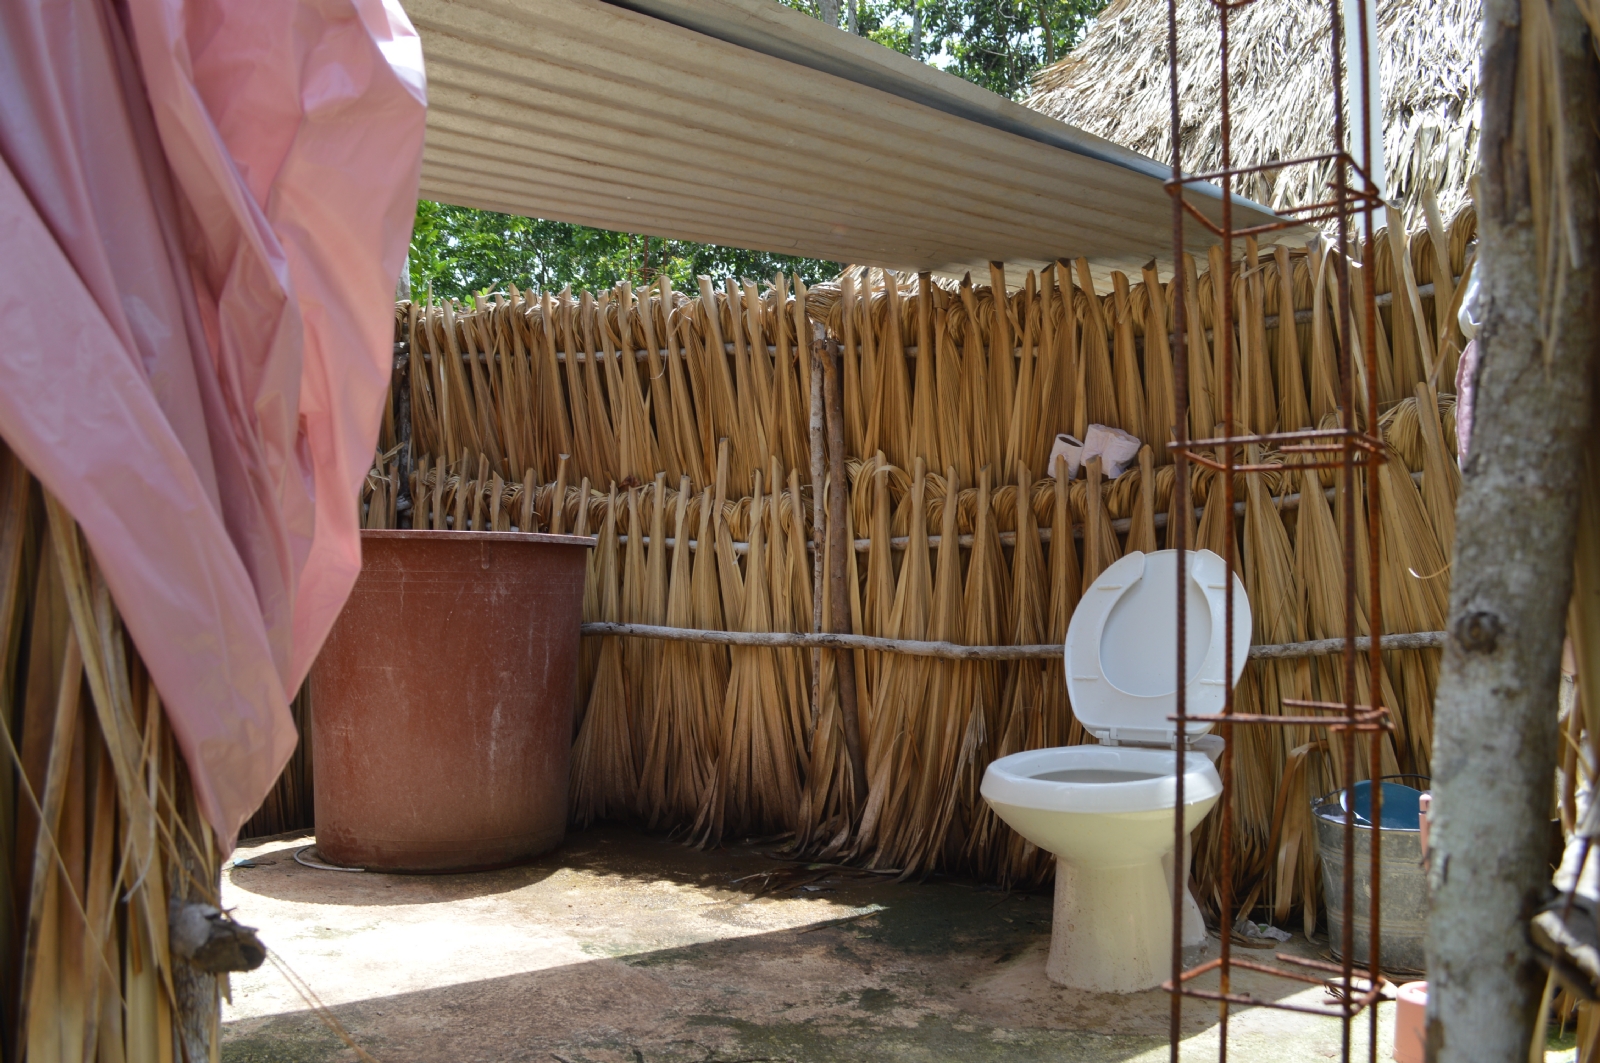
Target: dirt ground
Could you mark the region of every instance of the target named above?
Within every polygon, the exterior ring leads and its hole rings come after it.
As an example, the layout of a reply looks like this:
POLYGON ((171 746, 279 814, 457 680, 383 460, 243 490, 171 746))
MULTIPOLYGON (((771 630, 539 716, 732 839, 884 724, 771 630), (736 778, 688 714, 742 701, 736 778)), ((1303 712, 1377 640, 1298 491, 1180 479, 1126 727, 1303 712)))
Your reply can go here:
MULTIPOLYGON (((241 921, 259 928, 275 959, 258 971, 234 978, 225 1010, 222 1059, 228 1063, 321 1063, 359 1058, 333 1026, 382 1063, 546 1061, 565 1063, 721 1063, 858 1061, 1166 1061, 1169 998, 1159 990, 1121 997, 1068 990, 1050 984, 1043 973, 1052 916, 1050 893, 1010 893, 950 879, 897 884, 892 877, 783 861, 763 845, 701 852, 662 838, 609 828, 574 834, 560 850, 526 867, 472 875, 402 876, 317 870, 295 863, 294 854, 311 836, 242 846, 224 875, 224 901, 241 921), (326 1009, 319 1015, 281 968, 287 968, 326 1009)), ((1337 1020, 1259 1008, 1236 1011, 1230 1021, 1229 1058, 1241 1062, 1339 1059, 1341 1032, 1337 1020)), ((1184 1007, 1184 1060, 1215 1060, 1219 1037, 1215 1006, 1189 1000, 1184 1007)), ((1322 988, 1244 973, 1235 976, 1235 989, 1314 1006, 1326 998, 1322 988)), ((1392 1003, 1379 1009, 1379 1059, 1390 1056, 1392 1003)), ((1285 950, 1306 957, 1325 957, 1325 943, 1297 937, 1285 950)), ((1366 1059, 1367 1017, 1353 1023, 1354 1058, 1366 1059)), ((1191 964, 1216 953, 1214 944, 1185 958, 1191 964)))

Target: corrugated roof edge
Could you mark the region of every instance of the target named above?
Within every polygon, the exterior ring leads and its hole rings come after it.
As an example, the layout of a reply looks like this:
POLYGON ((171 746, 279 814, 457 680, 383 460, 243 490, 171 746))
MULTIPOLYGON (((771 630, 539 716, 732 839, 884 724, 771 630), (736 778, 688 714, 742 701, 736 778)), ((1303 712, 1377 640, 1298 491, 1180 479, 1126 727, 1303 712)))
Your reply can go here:
MULTIPOLYGON (((747 49, 882 91, 951 115, 1165 181, 1171 176, 1171 167, 1031 109, 867 39, 847 33, 772 0, 604 0, 610 3, 747 49)), ((1212 183, 1189 184, 1190 192, 1219 201, 1222 190, 1212 183)), ((1268 208, 1235 194, 1234 204, 1273 217, 1268 208)))

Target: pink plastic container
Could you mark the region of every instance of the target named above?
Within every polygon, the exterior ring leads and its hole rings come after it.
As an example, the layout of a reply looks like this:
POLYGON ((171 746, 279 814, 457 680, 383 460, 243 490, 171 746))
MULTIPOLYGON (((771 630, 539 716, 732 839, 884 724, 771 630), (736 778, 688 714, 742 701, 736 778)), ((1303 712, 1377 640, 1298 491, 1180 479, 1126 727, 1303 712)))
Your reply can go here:
POLYGON ((1398 990, 1394 1036, 1393 1059, 1398 1063, 1425 1063, 1425 1013, 1427 998, 1427 984, 1424 980, 1402 984, 1398 990))

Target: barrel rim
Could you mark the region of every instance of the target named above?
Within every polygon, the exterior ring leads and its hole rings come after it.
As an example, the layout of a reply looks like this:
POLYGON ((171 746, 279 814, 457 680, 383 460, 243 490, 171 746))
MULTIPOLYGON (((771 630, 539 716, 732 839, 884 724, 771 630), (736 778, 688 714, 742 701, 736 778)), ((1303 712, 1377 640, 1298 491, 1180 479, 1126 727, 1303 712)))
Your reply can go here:
POLYGON ((362 540, 391 541, 415 540, 424 541, 532 543, 593 547, 597 544, 597 536, 544 533, 486 531, 459 532, 439 529, 362 529, 361 534, 362 540))

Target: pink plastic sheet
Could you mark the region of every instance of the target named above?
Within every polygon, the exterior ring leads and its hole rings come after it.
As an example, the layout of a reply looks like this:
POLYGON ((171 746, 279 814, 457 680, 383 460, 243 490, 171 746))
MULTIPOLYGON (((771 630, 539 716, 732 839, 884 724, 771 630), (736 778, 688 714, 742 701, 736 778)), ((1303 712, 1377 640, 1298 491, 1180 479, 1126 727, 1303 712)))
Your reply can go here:
POLYGON ((392 358, 392 294, 410 236, 420 168, 426 98, 420 43, 397 0, 18 0, 0 5, 0 437, 78 519, 164 702, 204 814, 227 844, 269 790, 296 742, 288 705, 351 588, 361 563, 356 496, 373 454, 392 358))

